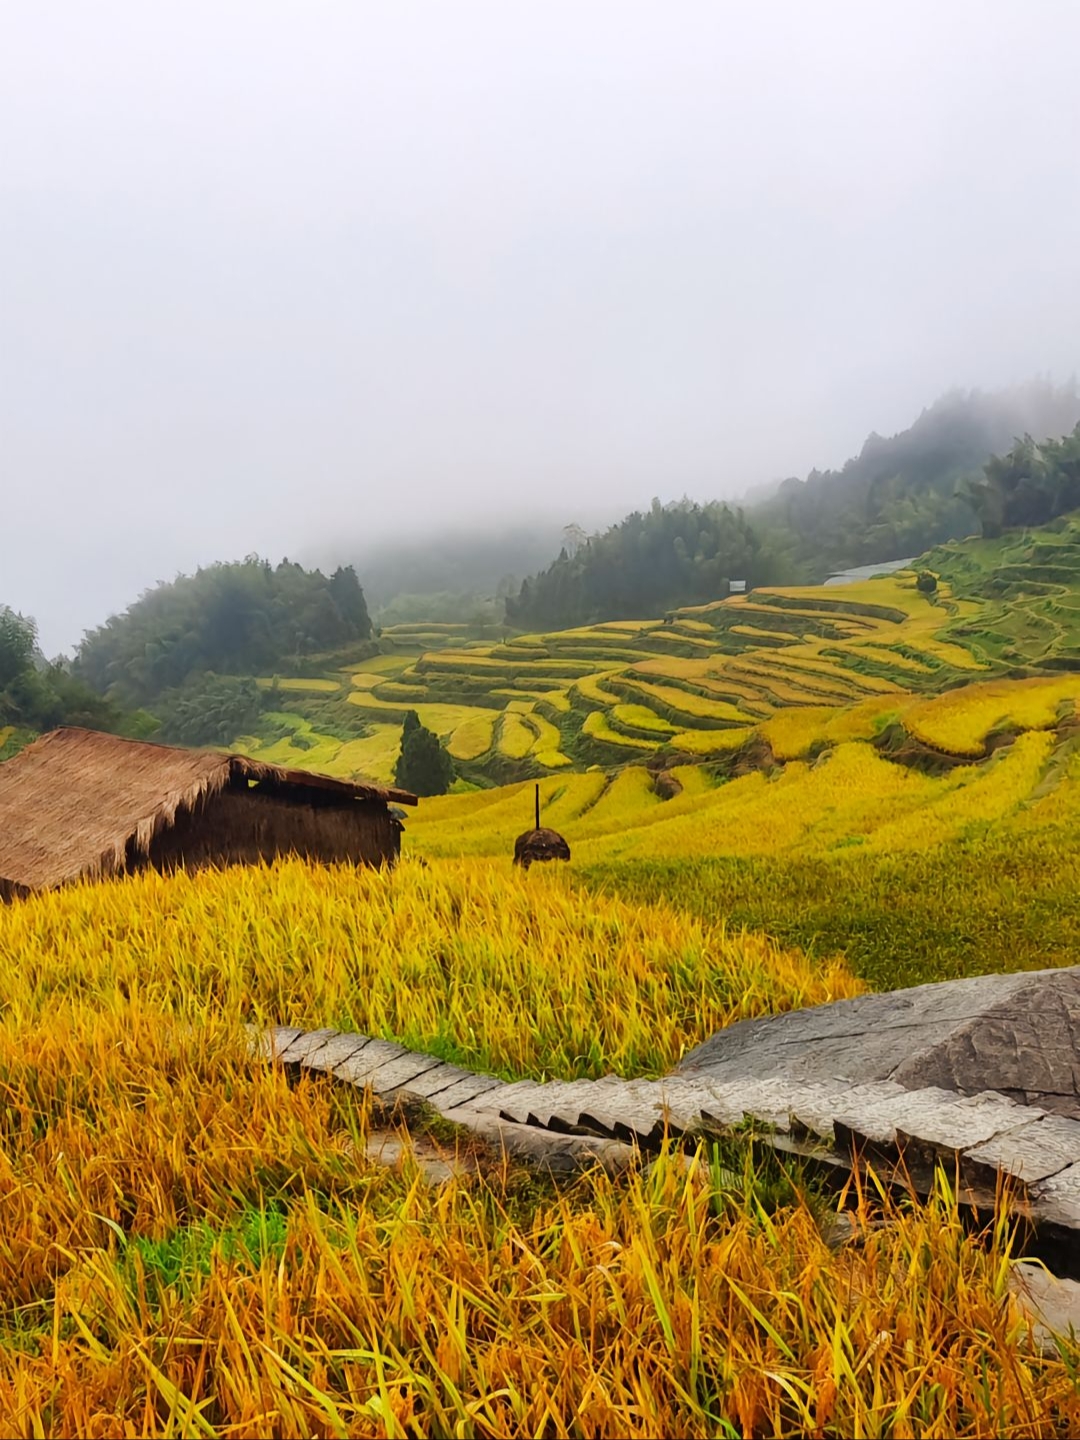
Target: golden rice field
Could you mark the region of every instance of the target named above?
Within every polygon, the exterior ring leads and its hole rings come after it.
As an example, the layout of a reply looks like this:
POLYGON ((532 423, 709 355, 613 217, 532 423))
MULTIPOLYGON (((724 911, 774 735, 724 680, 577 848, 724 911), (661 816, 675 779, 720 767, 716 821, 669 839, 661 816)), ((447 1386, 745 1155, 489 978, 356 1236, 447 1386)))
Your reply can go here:
POLYGON ((661 743, 660 738, 645 738, 629 735, 613 728, 604 711, 592 711, 585 718, 581 732, 590 739, 629 750, 645 751, 658 749, 661 743))
POLYGON ((267 718, 288 721, 289 733, 282 737, 269 741, 257 737, 242 737, 231 747, 271 763, 316 771, 340 778, 367 777, 377 781, 390 782, 400 748, 400 724, 375 723, 368 726, 368 734, 362 738, 347 740, 318 732, 312 722, 282 712, 267 718))
MULTIPOLYGON (((661 801, 648 769, 632 765, 613 774, 578 774, 541 781, 544 822, 566 834, 575 859, 590 863, 622 859, 679 859, 684 857, 779 855, 834 857, 839 865, 858 848, 897 852, 961 838, 985 825, 1039 820, 1051 806, 1080 820, 1080 789, 1073 782, 1073 763, 1059 764, 1056 755, 1071 756, 1070 741, 1051 729, 1029 729, 987 761, 959 765, 938 776, 895 762, 869 742, 876 729, 908 713, 883 697, 841 711, 809 708, 780 712, 754 732, 767 739, 781 767, 724 779, 688 763, 671 770, 683 793, 661 801), (821 753, 813 761, 799 758, 820 747, 821 753)), ((532 805, 532 784, 427 800, 407 828, 407 848, 428 855, 509 855, 515 836, 528 826, 532 805)), ((1017 724, 1045 718, 1026 701, 1011 706, 1017 724)), ((709 732, 742 745, 739 732, 709 732)), ((602 712, 592 712, 588 721, 604 724, 602 712)))
POLYGON ((459 760, 473 760, 486 753, 491 749, 495 722, 494 714, 478 713, 475 717, 463 721, 454 729, 447 747, 452 757, 459 760))
POLYGON ((1014 681, 988 681, 969 685, 935 697, 918 701, 905 711, 904 725, 915 737, 933 748, 955 755, 981 755, 991 732, 1000 729, 1024 730, 1053 726, 1059 718, 1059 711, 1075 715, 1080 692, 1080 675, 1072 674, 1063 677, 1014 681))
MULTIPOLYGON (((439 1131, 425 1143, 462 1156, 464 1171, 436 1189, 409 1158, 389 1171, 364 1154, 375 1119, 362 1095, 251 1062, 242 1023, 329 1024, 376 1034, 509 1077, 659 1073, 722 1023, 858 993, 860 986, 839 958, 826 962, 657 904, 581 892, 568 869, 515 872, 505 859, 402 863, 394 873, 287 862, 265 868, 136 878, 34 898, 0 911, 0 1202, 0 1431, 17 1436, 530 1436, 1065 1435, 1080 1423, 1076 1346, 1042 1357, 1010 1293, 1011 1245, 1003 1222, 981 1243, 966 1234, 945 1184, 928 1204, 897 1207, 871 1190, 856 1205, 858 1242, 837 1253, 821 1237, 830 1200, 791 1172, 757 1161, 732 1140, 661 1158, 614 1180, 597 1171, 558 1191, 439 1131)), ((710 781, 696 766, 682 770, 683 796, 661 803, 634 766, 610 781, 601 773, 569 776, 550 808, 619 828, 627 813, 710 800, 710 781)), ((477 818, 510 805, 510 794, 471 795, 477 818)))
POLYGON ((170 877, 146 876, 122 884, 78 888, 0 911, 0 1005, 11 1034, 48 1023, 59 1029, 82 1016, 124 1013, 134 1025, 168 1013, 185 1020, 207 1004, 224 1016, 314 1028, 325 1024, 398 1039, 411 1047, 509 1077, 664 1073, 686 1048, 731 1020, 857 993, 859 987, 839 961, 822 970, 762 938, 692 922, 665 906, 635 907, 612 897, 581 906, 565 872, 525 875, 506 864, 456 861, 430 869, 405 862, 394 872, 285 863, 272 867, 170 877))
POLYGON ((523 716, 518 713, 508 711, 503 715, 500 727, 498 745, 500 752, 513 759, 522 759, 530 752, 537 740, 536 732, 528 724, 523 716))
POLYGON ((611 712, 612 718, 626 726, 645 730, 651 734, 668 735, 675 733, 677 727, 670 721, 663 718, 643 704, 631 703, 622 703, 614 706, 611 712))
POLYGON ((76 1035, 46 1033, 34 1064, 22 1044, 0 1043, 10 1104, 4 1115, 6 1242, 0 1254, 5 1333, 0 1348, 0 1424, 15 1436, 429 1436, 893 1435, 978 1436, 1068 1434, 1080 1421, 1073 1349, 1046 1359, 1031 1352, 1028 1325, 1009 1292, 1010 1249, 1000 1229, 985 1249, 966 1237, 947 1196, 911 1212, 886 1211, 890 1228, 870 1229, 877 1206, 860 1205, 861 1243, 836 1255, 823 1243, 811 1197, 791 1189, 776 1199, 752 1170, 727 1176, 701 1151, 688 1162, 667 1153, 650 1169, 613 1182, 597 1172, 559 1195, 495 1168, 431 1189, 407 1160, 399 1172, 380 1170, 363 1157, 371 1120, 362 1100, 245 1064, 230 1033, 212 1023, 127 1030, 112 1018, 76 1035))
POLYGON ((493 695, 516 699, 524 698, 542 702, 549 709, 561 714, 569 713, 571 707, 567 692, 558 690, 551 691, 510 688, 500 688, 492 691, 493 695))
POLYGON ((686 691, 645 681, 631 679, 625 682, 635 695, 644 703, 651 700, 664 710, 684 717, 682 724, 691 719, 721 722, 743 726, 754 718, 729 704, 697 696, 686 691))
POLYGON ((692 757, 705 756, 715 756, 740 749, 752 740, 755 731, 745 726, 719 730, 692 730, 680 731, 671 738, 671 747, 678 753, 692 757))

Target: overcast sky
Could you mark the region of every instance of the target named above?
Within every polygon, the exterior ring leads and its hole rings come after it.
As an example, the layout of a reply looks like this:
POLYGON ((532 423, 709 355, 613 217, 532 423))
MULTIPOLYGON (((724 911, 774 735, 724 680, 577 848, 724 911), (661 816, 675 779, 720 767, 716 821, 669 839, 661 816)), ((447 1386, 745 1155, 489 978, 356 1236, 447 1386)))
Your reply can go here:
POLYGON ((1080 4, 1050 0, 792 0, 788 3, 410 0, 0 3, 0 601, 36 616, 51 654, 162 578, 255 550, 277 560, 394 535, 545 509, 564 522, 687 493, 703 499, 845 460, 871 429, 894 433, 945 388, 1072 374, 1080 348, 1080 187, 1078 180, 1080 4))

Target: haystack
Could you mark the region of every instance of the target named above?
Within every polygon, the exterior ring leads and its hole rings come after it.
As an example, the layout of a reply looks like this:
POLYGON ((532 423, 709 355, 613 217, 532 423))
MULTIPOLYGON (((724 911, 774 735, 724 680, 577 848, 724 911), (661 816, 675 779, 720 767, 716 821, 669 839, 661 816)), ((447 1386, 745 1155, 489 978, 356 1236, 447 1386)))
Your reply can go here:
POLYGON ((559 860, 569 861, 571 857, 570 847, 565 839, 557 832, 549 828, 537 827, 521 834, 515 842, 514 855, 514 864, 523 866, 526 870, 533 862, 559 860))
POLYGON ((292 853, 323 862, 393 863, 399 853, 402 825, 389 804, 416 805, 416 797, 407 792, 290 769, 225 752, 190 750, 131 740, 77 728, 52 731, 0 766, 0 900, 56 888, 83 878, 96 879, 146 868, 169 869, 257 862, 292 853))
POLYGON ((533 862, 559 860, 569 861, 571 857, 570 848, 566 840, 557 832, 540 824, 541 813, 540 784, 535 785, 535 821, 534 828, 521 834, 514 843, 514 864, 527 869, 533 862))

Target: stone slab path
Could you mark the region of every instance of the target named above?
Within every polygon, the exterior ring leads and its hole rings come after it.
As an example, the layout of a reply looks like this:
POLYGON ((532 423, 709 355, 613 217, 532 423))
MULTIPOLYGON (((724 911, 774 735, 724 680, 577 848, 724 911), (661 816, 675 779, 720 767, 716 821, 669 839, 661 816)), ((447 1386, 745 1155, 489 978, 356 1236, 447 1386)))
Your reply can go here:
POLYGON ((691 1069, 659 1080, 625 1080, 612 1076, 595 1081, 506 1083, 492 1076, 472 1072, 384 1040, 325 1029, 309 1031, 280 1026, 254 1038, 262 1058, 328 1076, 371 1092, 385 1102, 421 1100, 443 1117, 520 1158, 561 1174, 599 1163, 614 1172, 628 1165, 636 1150, 655 1150, 664 1135, 707 1133, 750 1120, 773 1129, 764 1137, 777 1149, 845 1169, 871 1164, 884 1179, 903 1178, 922 1194, 930 1188, 937 1162, 959 1177, 960 1199, 981 1209, 992 1209, 998 1177, 1010 1177, 1014 1193, 1037 1231, 1075 1249, 1080 1241, 1080 1121, 991 1091, 967 1095, 930 1085, 913 1089, 891 1079, 865 1081, 789 1075, 764 1079, 744 1075, 726 1079, 691 1069))

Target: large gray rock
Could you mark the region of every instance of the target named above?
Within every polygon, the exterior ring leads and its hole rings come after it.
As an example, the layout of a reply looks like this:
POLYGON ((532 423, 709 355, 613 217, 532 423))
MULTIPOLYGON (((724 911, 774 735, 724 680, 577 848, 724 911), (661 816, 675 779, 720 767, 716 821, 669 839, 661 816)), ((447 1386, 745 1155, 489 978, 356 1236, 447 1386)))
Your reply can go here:
POLYGON ((711 1037, 684 1057, 674 1074, 716 1080, 784 1078, 809 1081, 846 1080, 856 1083, 891 1080, 911 1090, 935 1087, 971 1095, 991 1090, 1050 1112, 1080 1120, 1080 970, 1079 966, 1006 975, 989 975, 864 996, 782 1015, 737 1023, 711 1037))

